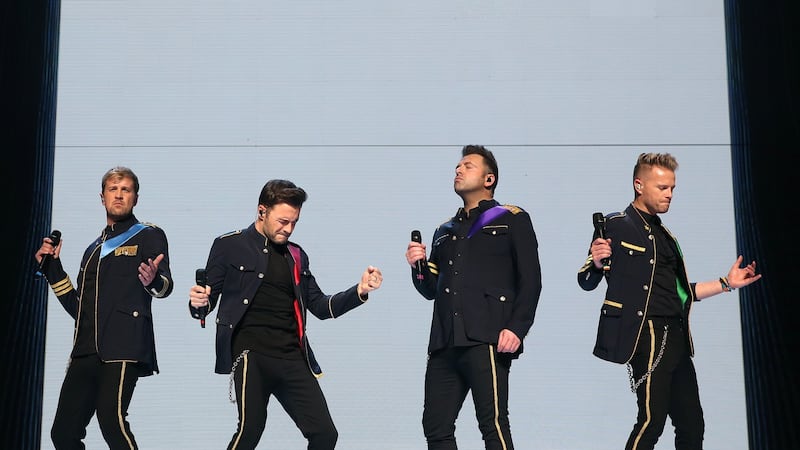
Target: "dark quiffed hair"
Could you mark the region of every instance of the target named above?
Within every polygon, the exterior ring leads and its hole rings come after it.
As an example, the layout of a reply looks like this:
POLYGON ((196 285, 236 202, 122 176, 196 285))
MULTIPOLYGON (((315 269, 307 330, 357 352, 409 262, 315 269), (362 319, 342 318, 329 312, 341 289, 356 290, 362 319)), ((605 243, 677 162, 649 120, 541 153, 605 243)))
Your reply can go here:
POLYGON ((483 158, 484 162, 488 169, 488 174, 494 174, 494 179, 490 188, 493 194, 499 181, 499 174, 498 165, 493 153, 482 145, 468 145, 463 147, 462 152, 462 157, 473 154, 479 155, 483 158))
POLYGON ((285 203, 297 208, 300 208, 307 199, 307 194, 302 188, 298 187, 291 181, 279 179, 275 179, 267 182, 262 189, 259 198, 259 204, 263 205, 268 208, 281 203, 285 203))

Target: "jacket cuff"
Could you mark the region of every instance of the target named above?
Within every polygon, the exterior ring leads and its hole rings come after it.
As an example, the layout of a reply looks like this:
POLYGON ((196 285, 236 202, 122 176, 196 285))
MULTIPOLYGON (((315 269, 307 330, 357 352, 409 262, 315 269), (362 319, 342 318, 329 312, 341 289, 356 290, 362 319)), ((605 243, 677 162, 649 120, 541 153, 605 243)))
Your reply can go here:
POLYGON ((145 289, 151 296, 158 298, 164 297, 169 290, 169 280, 164 276, 159 274, 153 281, 150 285, 146 286, 145 289))

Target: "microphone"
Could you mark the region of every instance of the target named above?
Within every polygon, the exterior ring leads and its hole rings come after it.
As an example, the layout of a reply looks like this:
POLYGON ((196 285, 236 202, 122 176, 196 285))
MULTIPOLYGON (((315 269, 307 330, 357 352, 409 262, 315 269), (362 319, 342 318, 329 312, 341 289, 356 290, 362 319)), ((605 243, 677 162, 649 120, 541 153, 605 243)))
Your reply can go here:
MULTIPOLYGON (((593 215, 593 221, 595 233, 600 239, 605 239, 605 217, 602 212, 595 212, 593 215)), ((610 263, 609 258, 602 258, 602 267, 603 271, 610 271, 610 263)))
MULTIPOLYGON (((416 268, 417 274, 416 276, 417 280, 424 280, 424 275, 422 271, 423 263, 423 259, 416 261, 416 268)), ((422 241, 421 234, 419 230, 413 230, 411 233, 411 240, 414 242, 421 243, 422 241)))
MULTIPOLYGON (((206 269, 202 268, 196 270, 196 277, 195 275, 196 284, 204 288, 207 284, 207 276, 206 269)), ((203 306, 205 307, 198 308, 199 312, 199 316, 201 328, 205 328, 205 319, 208 312, 208 306, 203 306)))
MULTIPOLYGON (((44 254, 34 275, 36 278, 40 278, 44 276, 44 271, 46 270, 51 258, 51 254, 44 254)), ((49 238, 54 248, 59 244, 61 236, 61 232, 58 230, 53 230, 49 236, 49 238)))

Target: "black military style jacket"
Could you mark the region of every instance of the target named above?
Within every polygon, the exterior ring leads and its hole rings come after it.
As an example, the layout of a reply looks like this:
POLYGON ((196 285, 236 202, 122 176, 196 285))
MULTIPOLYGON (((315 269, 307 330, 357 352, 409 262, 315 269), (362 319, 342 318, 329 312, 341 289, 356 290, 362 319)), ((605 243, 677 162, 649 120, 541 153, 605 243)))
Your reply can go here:
MULTIPOLYGON (((247 228, 218 236, 213 242, 206 265, 207 282, 211 289, 209 301, 209 311, 216 310, 216 355, 215 372, 221 374, 231 374, 233 361, 232 348, 233 334, 256 294, 267 271, 268 239, 256 230, 254 223, 247 228)), ((298 344, 303 352, 311 372, 318 377, 322 375, 322 371, 313 354, 306 333, 306 318, 309 311, 319 319, 336 318, 365 302, 359 298, 356 284, 344 291, 329 296, 322 292, 309 268, 309 257, 297 244, 290 242, 287 257, 294 284, 296 318, 298 322, 298 344)), ((190 306, 190 314, 196 318, 200 318, 200 309, 190 306)))
MULTIPOLYGON (((428 353, 450 346, 472 345, 481 343, 496 344, 501 330, 509 329, 523 341, 532 326, 542 286, 537 240, 529 214, 518 206, 500 205, 496 200, 483 200, 468 216, 461 207, 453 218, 439 226, 434 233, 429 260, 424 264, 422 276, 412 269, 412 281, 420 294, 434 303, 428 353)), ((524 349, 521 345, 513 357, 518 357, 524 349)))
POLYGON ((151 305, 153 298, 163 298, 169 296, 174 287, 169 264, 168 243, 165 232, 153 224, 140 222, 132 214, 128 219, 105 228, 100 236, 85 250, 81 263, 76 289, 64 270, 60 259, 53 259, 47 268, 45 275, 50 285, 64 309, 75 319, 75 340, 77 344, 79 327, 85 321, 90 321, 90 326, 81 329, 93 331, 97 354, 102 361, 128 361, 140 363, 143 370, 140 376, 146 376, 158 371, 151 305), (160 253, 165 255, 158 267, 158 274, 150 286, 144 287, 138 277, 138 267, 142 262, 156 258, 160 253), (94 317, 87 317, 84 310, 94 310, 94 317), (95 281, 85 283, 87 277, 95 281), (92 302, 91 308, 86 302, 92 302))
MULTIPOLYGON (((648 309, 656 264, 656 240, 651 231, 651 226, 631 204, 625 211, 607 215, 605 237, 611 239, 612 253, 610 260, 610 270, 604 271, 595 267, 590 255, 577 273, 578 286, 587 291, 595 289, 604 277, 608 285, 601 308, 596 341, 593 354, 602 359, 617 363, 627 363, 634 354, 642 328, 648 315, 648 309)), ((677 240, 662 223, 662 227, 668 237, 672 239, 679 251, 678 285, 687 297, 683 312, 684 330, 693 356, 692 342, 688 324, 690 309, 696 298, 695 283, 690 283, 677 240)))

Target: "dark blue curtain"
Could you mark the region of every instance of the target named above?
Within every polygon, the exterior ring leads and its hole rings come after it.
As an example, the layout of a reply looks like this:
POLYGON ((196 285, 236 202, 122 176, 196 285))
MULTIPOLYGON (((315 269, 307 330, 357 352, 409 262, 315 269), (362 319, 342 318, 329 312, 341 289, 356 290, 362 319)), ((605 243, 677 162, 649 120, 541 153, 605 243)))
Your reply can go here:
POLYGON ((40 449, 46 318, 47 287, 45 282, 34 278, 36 266, 33 256, 41 243, 42 237, 49 234, 52 207, 59 20, 60 1, 30 0, 5 0, 0 7, 0 118, 0 141, 3 149, 2 176, 3 190, 3 255, 6 259, 3 268, 9 290, 3 301, 4 307, 0 317, 3 352, 0 367, 0 428, 0 449, 40 449))
POLYGON ((797 0, 725 0, 734 199, 738 251, 748 260, 756 260, 764 279, 739 292, 740 298, 749 446, 750 450, 800 449, 800 373, 796 362, 800 349, 800 326, 795 322, 800 316, 800 303, 797 299, 793 259, 797 250, 794 195, 797 191, 797 152, 800 148, 800 32, 797 0))

